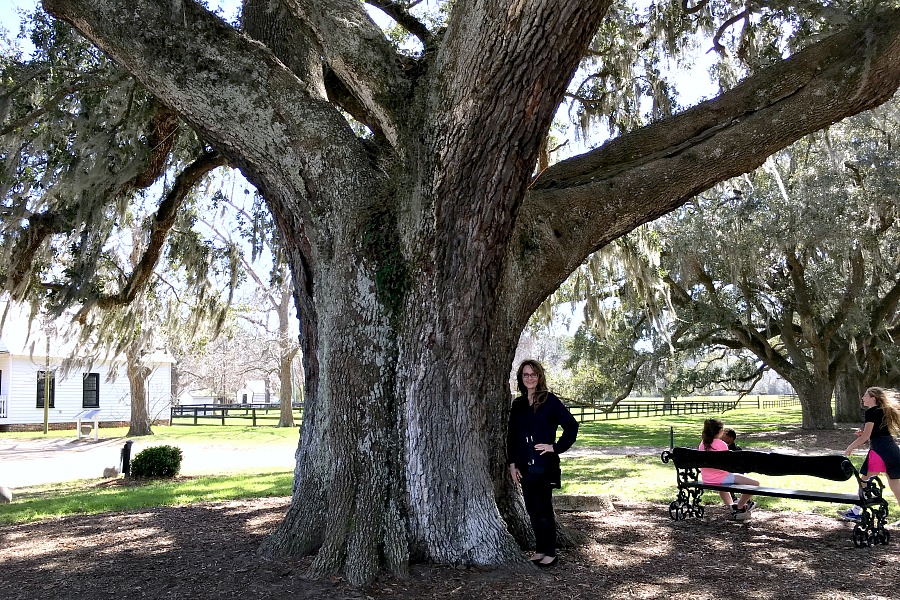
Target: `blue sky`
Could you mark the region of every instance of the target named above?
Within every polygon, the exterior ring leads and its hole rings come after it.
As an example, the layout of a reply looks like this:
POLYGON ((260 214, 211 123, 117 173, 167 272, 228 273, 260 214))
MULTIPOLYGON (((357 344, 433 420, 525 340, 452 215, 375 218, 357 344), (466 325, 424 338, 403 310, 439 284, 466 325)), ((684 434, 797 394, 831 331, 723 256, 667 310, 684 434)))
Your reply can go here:
POLYGON ((33 9, 37 4, 38 0, 5 0, 0 3, 0 26, 7 30, 13 38, 18 32, 19 20, 17 12, 17 8, 33 9))

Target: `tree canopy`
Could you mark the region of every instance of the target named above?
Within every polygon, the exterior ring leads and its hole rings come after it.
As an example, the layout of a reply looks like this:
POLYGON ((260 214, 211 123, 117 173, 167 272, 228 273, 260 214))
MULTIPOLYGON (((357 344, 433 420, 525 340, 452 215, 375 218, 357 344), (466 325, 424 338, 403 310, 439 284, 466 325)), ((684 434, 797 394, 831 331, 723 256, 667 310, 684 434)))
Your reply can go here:
MULTIPOLYGON (((56 53, 44 67, 17 64, 15 77, 6 79, 5 162, 3 285, 18 295, 43 284, 53 269, 47 250, 56 236, 70 236, 80 262, 60 298, 101 303, 93 275, 104 239, 135 190, 167 164, 182 174, 205 171, 221 161, 241 170, 265 199, 289 262, 302 329, 306 401, 291 508, 265 549, 273 554, 315 554, 311 574, 345 573, 351 582, 368 582, 382 567, 403 574, 410 559, 472 565, 524 561, 516 545, 526 536, 521 503, 504 472, 503 440, 509 399, 506 378, 519 336, 533 311, 590 253, 728 178, 753 170, 769 156, 805 135, 889 100, 900 83, 900 11, 892 4, 851 5, 842 13, 817 4, 767 4, 758 11, 729 2, 655 3, 644 11, 591 0, 510 2, 458 0, 440 4, 436 15, 417 14, 417 3, 372 1, 420 44, 413 51, 385 36, 357 0, 245 0, 240 24, 227 23, 194 0, 43 0, 44 9, 83 34, 83 65, 60 69, 56 53), (707 29, 726 58, 718 67, 721 94, 681 112, 662 74, 669 53, 692 44, 689 29, 707 29), (579 97, 584 122, 600 118, 617 137, 601 146, 551 165, 548 130, 566 95, 579 97), (71 129, 65 145, 31 146, 51 115, 71 129), (80 136, 82 122, 97 122, 94 136, 80 136), (92 153, 96 139, 114 151, 92 153), (55 181, 73 181, 67 194, 55 181), (103 102, 81 103, 94 92, 103 102)), ((110 293, 124 299, 134 277, 122 277, 110 293)), ((53 35, 74 35, 52 20, 53 35)), ((172 206, 160 201, 157 216, 172 206)))
MULTIPOLYGON (((556 301, 586 299, 587 324, 575 338, 573 361, 598 362, 617 376, 601 390, 621 396, 653 374, 672 379, 666 384, 678 391, 724 383, 751 389, 766 369, 775 371, 796 389, 803 405, 805 428, 833 428, 831 397, 840 376, 851 372, 865 386, 897 382, 898 366, 893 348, 900 316, 900 235, 897 198, 897 163, 894 138, 898 123, 898 100, 810 135, 769 158, 761 169, 722 184, 639 231, 627 235, 577 271, 572 282, 555 293, 556 301)), ((858 398, 854 398, 847 420, 858 420, 858 398)))

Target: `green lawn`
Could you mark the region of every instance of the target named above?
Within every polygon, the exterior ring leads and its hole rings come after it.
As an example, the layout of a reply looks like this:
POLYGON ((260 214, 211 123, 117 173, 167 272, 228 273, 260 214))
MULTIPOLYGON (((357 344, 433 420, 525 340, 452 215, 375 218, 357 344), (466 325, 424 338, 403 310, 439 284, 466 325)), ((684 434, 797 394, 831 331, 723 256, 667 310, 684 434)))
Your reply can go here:
POLYGON ((232 500, 236 499, 287 496, 291 494, 293 472, 271 471, 266 472, 241 473, 224 476, 209 476, 180 480, 155 480, 136 485, 110 485, 106 482, 98 483, 92 480, 71 482, 17 489, 14 502, 0 506, 0 525, 29 522, 76 514, 88 514, 143 509, 156 506, 185 505, 199 502, 232 500))
MULTIPOLYGON (((14 503, 0 506, 0 524, 31 521, 73 514, 85 514, 233 499, 291 495, 292 473, 273 471, 207 476, 177 481, 154 481, 138 486, 109 486, 92 480, 17 489, 14 503)), ((581 425, 576 448, 642 447, 667 448, 673 431, 675 445, 694 447, 698 444, 704 418, 719 418, 738 431, 740 444, 753 449, 768 450, 765 444, 748 444, 743 436, 750 433, 800 428, 800 406, 759 411, 754 405, 720 414, 700 414, 607 421, 586 422, 581 425)), ((633 455, 564 457, 562 493, 607 495, 617 501, 668 503, 675 497, 676 483, 674 467, 661 461, 658 455, 646 456, 633 455)), ((297 444, 297 428, 210 425, 155 426, 151 444, 178 442, 211 443, 218 441, 246 445, 297 444)), ((835 483, 806 477, 780 477, 768 482, 775 486, 799 489, 843 490, 851 493, 855 488, 854 482, 835 483)), ((760 507, 776 510, 815 511, 833 515, 836 505, 769 498, 758 498, 760 507)), ((44 433, 2 433, 0 437, 18 439, 46 439, 44 433)), ((102 438, 124 437, 128 428, 100 429, 102 438)), ((72 437, 74 431, 50 431, 49 437, 72 437)), ((717 494, 706 493, 707 502, 719 502, 717 494)), ((858 467, 861 456, 854 459, 858 467)))
MULTIPOLYGON (((200 443, 213 443, 220 441, 236 444, 244 444, 257 445, 273 443, 290 443, 295 444, 298 440, 298 427, 281 428, 273 426, 263 426, 253 427, 244 423, 234 425, 192 425, 154 426, 152 430, 154 435, 149 437, 131 438, 137 440, 151 440, 154 445, 180 441, 200 443)), ((0 439, 35 440, 54 438, 75 438, 74 423, 71 429, 59 430, 52 430, 47 434, 40 432, 10 432, 0 433, 0 439)), ((101 426, 99 433, 100 439, 125 438, 128 431, 127 427, 106 428, 101 426)))
MULTIPOLYGON (((589 448, 644 446, 669 448, 670 432, 674 432, 674 445, 695 447, 699 444, 703 421, 708 418, 718 418, 738 432, 738 441, 746 449, 769 451, 773 445, 765 443, 748 443, 743 436, 749 433, 798 429, 801 421, 800 406, 763 410, 748 407, 715 414, 701 414, 581 423, 576 447, 589 448)), ((668 503, 674 499, 678 487, 673 465, 663 463, 659 455, 649 456, 626 455, 622 456, 571 457, 562 456, 563 486, 559 493, 608 495, 615 501, 668 503)), ((803 476, 770 477, 758 476, 761 482, 773 487, 855 493, 855 480, 839 483, 803 476)), ((809 511, 832 515, 839 505, 778 498, 758 497, 759 507, 774 510, 809 511)), ((706 492, 704 499, 711 503, 721 502, 715 492, 706 492)), ((852 458, 858 469, 861 464, 862 455, 852 458)))

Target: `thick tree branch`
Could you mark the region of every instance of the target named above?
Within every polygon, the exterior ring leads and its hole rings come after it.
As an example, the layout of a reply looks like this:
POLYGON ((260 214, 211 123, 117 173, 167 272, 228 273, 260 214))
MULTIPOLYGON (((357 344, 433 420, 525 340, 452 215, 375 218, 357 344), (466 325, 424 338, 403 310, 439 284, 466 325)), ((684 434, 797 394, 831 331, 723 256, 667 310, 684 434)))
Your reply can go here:
POLYGON ((637 226, 665 214, 716 183, 758 167, 770 155, 810 133, 846 117, 877 106, 890 98, 900 85, 900 10, 891 10, 838 33, 753 76, 729 92, 671 118, 614 139, 598 149, 550 167, 535 180, 518 217, 506 276, 511 302, 522 305, 515 311, 518 318, 526 318, 590 253, 637 226), (524 294, 512 293, 525 265, 540 281, 524 294))
POLYGON ((152 275, 162 252, 168 234, 175 222, 178 210, 194 186, 213 169, 226 164, 226 160, 218 152, 209 151, 197 159, 176 177, 173 187, 160 204, 152 224, 147 247, 138 263, 123 285, 118 293, 100 296, 94 303, 86 303, 78 315, 84 315, 94 305, 101 309, 106 309, 130 303, 143 288, 152 275))
POLYGON ((855 247, 850 252, 850 265, 847 284, 838 307, 835 312, 822 328, 822 337, 827 343, 836 334, 843 323, 845 323, 851 311, 858 301, 864 286, 865 272, 864 259, 860 247, 855 247))
POLYGON ((399 24, 411 34, 418 38, 427 49, 431 44, 433 40, 433 36, 424 24, 408 12, 406 5, 400 3, 393 0, 366 0, 366 3, 380 10, 390 17, 399 24))
MULTIPOLYGON (((361 144, 339 112, 320 96, 317 89, 300 80, 264 46, 245 37, 192 0, 182 0, 173 12, 171 3, 164 0, 44 0, 45 9, 68 22, 140 80, 153 94, 193 126, 226 157, 231 157, 258 186, 266 180, 295 181, 298 172, 304 179, 302 188, 281 191, 281 196, 317 203, 323 212, 332 205, 333 198, 323 196, 341 189, 354 165, 368 173, 370 166, 361 144), (322 192, 322 196, 310 195, 310 191, 322 192)), ((300 204, 308 212, 314 208, 300 204)))
POLYGON ((286 6, 310 28, 322 50, 325 61, 378 123, 379 128, 393 145, 397 144, 411 86, 401 69, 396 54, 377 25, 372 20, 357 0, 283 0, 286 6))

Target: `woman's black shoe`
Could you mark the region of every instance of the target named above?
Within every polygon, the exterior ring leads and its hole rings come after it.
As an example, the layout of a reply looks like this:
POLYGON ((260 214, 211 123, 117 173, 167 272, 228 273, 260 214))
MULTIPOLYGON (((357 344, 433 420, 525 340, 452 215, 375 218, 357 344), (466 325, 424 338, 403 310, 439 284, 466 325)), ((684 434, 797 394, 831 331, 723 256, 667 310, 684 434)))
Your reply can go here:
MULTIPOLYGON (((534 564, 542 568, 548 568, 553 566, 558 563, 558 556, 553 556, 551 561, 545 562, 538 561, 534 564)), ((544 557, 545 559, 551 557, 544 557)))

